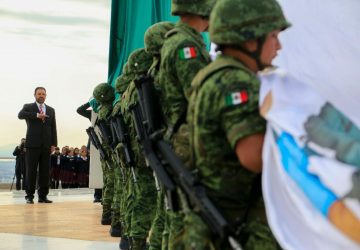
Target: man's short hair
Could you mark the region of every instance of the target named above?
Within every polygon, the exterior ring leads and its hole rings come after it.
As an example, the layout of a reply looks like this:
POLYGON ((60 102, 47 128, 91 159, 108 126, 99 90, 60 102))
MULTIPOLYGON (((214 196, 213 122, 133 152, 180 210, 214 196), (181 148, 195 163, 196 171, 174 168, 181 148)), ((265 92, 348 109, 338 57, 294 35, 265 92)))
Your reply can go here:
POLYGON ((34 93, 35 95, 37 91, 37 90, 41 89, 45 91, 46 93, 46 89, 45 88, 40 86, 41 87, 36 87, 34 93))

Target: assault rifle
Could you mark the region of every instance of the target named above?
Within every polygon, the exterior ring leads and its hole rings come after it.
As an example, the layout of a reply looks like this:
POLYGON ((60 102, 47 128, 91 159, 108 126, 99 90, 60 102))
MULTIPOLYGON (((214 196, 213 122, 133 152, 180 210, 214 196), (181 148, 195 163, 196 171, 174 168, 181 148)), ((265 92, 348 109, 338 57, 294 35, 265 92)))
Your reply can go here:
POLYGON ((148 76, 138 78, 134 81, 138 92, 138 99, 140 104, 135 104, 130 108, 139 141, 143 147, 144 153, 149 162, 150 166, 155 172, 160 182, 165 187, 168 202, 172 203, 170 207, 174 208, 178 207, 173 195, 169 197, 168 195, 174 193, 174 186, 178 186, 184 191, 192 205, 200 210, 200 215, 207 224, 213 233, 217 235, 222 239, 228 241, 232 248, 238 250, 242 249, 240 244, 235 239, 236 234, 235 231, 208 196, 205 187, 194 176, 174 152, 170 145, 162 139, 159 132, 160 128, 159 120, 157 116, 161 106, 156 104, 156 90, 154 86, 153 79, 148 76))
POLYGON ((93 127, 89 127, 86 131, 88 135, 91 142, 94 146, 99 152, 100 156, 101 159, 106 162, 107 166, 110 168, 109 164, 108 163, 109 157, 101 143, 100 140, 93 127))
MULTIPOLYGON (((114 133, 114 137, 113 137, 117 143, 121 143, 122 144, 123 154, 124 155, 127 166, 129 166, 131 170, 133 179, 135 183, 137 182, 136 173, 135 175, 134 166, 135 166, 134 161, 134 154, 131 148, 130 144, 130 140, 128 132, 127 132, 123 117, 121 113, 118 113, 117 115, 112 118, 111 117, 110 124, 111 129, 114 133)), ((117 151, 114 152, 116 153, 118 158, 120 158, 117 151)))
POLYGON ((113 140, 112 135, 109 124, 106 120, 98 120, 96 123, 99 129, 104 143, 109 146, 111 147, 113 144, 113 140))

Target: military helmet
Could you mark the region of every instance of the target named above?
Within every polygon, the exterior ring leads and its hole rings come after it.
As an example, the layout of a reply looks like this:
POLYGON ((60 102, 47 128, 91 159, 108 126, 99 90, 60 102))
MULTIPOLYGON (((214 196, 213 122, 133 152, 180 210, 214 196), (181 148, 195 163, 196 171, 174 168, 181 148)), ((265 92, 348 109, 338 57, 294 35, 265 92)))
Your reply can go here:
POLYGON ((97 102, 101 104, 106 103, 111 103, 114 99, 114 90, 110 84, 106 83, 100 83, 95 87, 93 92, 93 96, 97 102))
POLYGON ((123 74, 116 79, 115 84, 115 88, 116 92, 121 93, 123 93, 126 89, 130 83, 135 77, 135 75, 133 74, 128 73, 124 72, 123 74))
POLYGON ((128 66, 129 72, 135 74, 135 75, 143 73, 147 73, 147 72, 152 64, 153 60, 153 56, 150 54, 146 52, 144 48, 140 48, 142 49, 137 49, 133 51, 130 55, 128 59, 128 66))
POLYGON ((217 44, 226 45, 237 45, 249 40, 252 40, 266 36, 266 34, 278 29, 284 30, 290 26, 290 24, 285 18, 281 8, 276 0, 222 0, 217 2, 210 17, 209 33, 211 41, 217 44))
POLYGON ((151 54, 153 55, 157 55, 159 54, 165 39, 165 34, 169 31, 174 28, 174 24, 170 22, 159 22, 155 24, 154 24, 147 29, 144 36, 144 40, 145 48, 146 52, 151 54))
POLYGON ((209 17, 212 9, 214 6, 216 2, 216 0, 172 0, 172 4, 171 9, 172 15, 179 16, 177 15, 188 14, 192 14, 207 17, 209 17))
POLYGON ((131 81, 132 80, 133 80, 135 76, 129 70, 129 65, 130 64, 126 63, 125 64, 123 67, 122 74, 116 79, 115 84, 115 91, 119 93, 123 93, 124 92, 131 81))

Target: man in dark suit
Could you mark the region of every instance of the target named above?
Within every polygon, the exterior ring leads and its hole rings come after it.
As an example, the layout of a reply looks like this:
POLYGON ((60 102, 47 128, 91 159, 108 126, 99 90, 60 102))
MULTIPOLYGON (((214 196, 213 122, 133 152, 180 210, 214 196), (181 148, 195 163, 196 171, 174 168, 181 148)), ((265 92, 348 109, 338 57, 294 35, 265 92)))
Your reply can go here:
POLYGON ((26 158, 26 174, 27 182, 26 195, 25 199, 28 204, 33 204, 35 190, 37 171, 37 167, 39 172, 39 178, 38 183, 39 187, 38 192, 38 203, 51 203, 52 201, 48 200, 47 197, 49 190, 50 152, 51 146, 57 146, 57 136, 56 127, 55 110, 44 103, 46 98, 46 89, 43 87, 37 87, 35 90, 34 95, 36 102, 24 105, 18 116, 19 119, 25 119, 27 124, 26 143, 25 142, 26 152, 25 156, 26 158))

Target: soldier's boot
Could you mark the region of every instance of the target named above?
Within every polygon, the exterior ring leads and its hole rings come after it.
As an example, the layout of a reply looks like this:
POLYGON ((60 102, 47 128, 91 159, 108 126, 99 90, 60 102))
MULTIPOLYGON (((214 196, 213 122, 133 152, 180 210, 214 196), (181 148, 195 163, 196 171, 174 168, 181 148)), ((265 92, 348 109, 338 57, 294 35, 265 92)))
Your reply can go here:
POLYGON ((110 235, 113 237, 121 237, 121 229, 120 216, 120 212, 118 213, 113 210, 111 214, 111 227, 109 231, 110 235))
POLYGON ((103 211, 101 220, 101 224, 104 225, 111 225, 111 212, 109 211, 103 211))
POLYGON ((127 236, 122 236, 120 240, 119 247, 120 250, 130 250, 130 246, 129 239, 127 236))
POLYGON ((111 225, 110 229, 109 233, 110 232, 111 237, 121 237, 122 227, 121 229, 121 224, 119 223, 117 224, 111 225))
POLYGON ((140 238, 130 237, 130 250, 146 250, 147 248, 146 242, 146 238, 144 239, 140 238))

